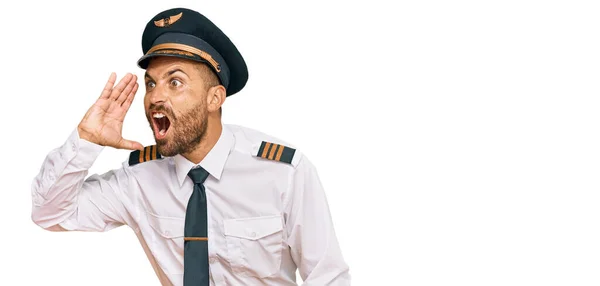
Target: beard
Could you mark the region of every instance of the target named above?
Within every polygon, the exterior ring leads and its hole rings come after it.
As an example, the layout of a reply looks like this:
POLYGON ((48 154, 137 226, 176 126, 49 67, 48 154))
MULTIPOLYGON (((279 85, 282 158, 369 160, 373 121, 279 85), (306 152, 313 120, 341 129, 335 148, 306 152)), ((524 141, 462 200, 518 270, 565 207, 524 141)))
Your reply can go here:
MULTIPOLYGON (((204 138, 207 130, 207 123, 208 115, 205 107, 201 102, 187 112, 175 117, 174 112, 163 105, 158 106, 151 104, 149 110, 161 112, 167 115, 170 120, 170 124, 167 137, 162 139, 156 139, 156 134, 154 134, 157 147, 157 152, 163 156, 168 157, 191 152, 195 149, 204 138)), ((152 129, 152 119, 147 111, 147 118, 152 129)))

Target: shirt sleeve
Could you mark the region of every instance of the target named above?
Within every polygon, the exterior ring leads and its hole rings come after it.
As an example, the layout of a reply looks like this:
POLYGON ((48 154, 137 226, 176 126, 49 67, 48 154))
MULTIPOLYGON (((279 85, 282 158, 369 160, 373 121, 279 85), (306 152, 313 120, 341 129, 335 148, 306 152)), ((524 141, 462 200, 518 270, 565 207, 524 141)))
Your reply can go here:
POLYGON ((350 285, 349 267, 343 258, 334 228, 327 200, 316 169, 304 155, 298 163, 291 176, 289 196, 285 203, 286 229, 288 236, 288 242, 293 260, 297 265, 305 286, 314 285, 338 285, 342 286, 350 285))
POLYGON ((132 225, 135 220, 133 216, 128 210, 127 205, 129 201, 124 193, 127 188, 128 176, 123 168, 107 172, 101 175, 95 174, 86 179, 88 171, 104 147, 87 141, 80 138, 76 128, 64 144, 60 147, 51 151, 46 157, 38 174, 34 179, 32 185, 32 221, 44 229, 54 230, 54 226, 58 225, 67 230, 92 231, 107 231, 125 224, 132 225))

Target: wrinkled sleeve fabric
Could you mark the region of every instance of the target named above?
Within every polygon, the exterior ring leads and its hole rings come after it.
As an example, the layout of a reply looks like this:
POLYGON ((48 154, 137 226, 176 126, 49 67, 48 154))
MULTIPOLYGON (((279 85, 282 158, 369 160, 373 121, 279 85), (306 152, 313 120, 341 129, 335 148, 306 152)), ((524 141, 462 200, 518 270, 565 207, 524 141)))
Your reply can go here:
POLYGON ((128 175, 124 168, 109 171, 103 174, 93 174, 86 179, 89 169, 100 154, 104 147, 87 141, 80 138, 76 128, 62 146, 51 151, 44 160, 39 172, 32 182, 32 220, 40 227, 51 230, 57 225, 67 230, 90 231, 102 232, 124 225, 135 227, 135 212, 131 211, 131 201, 126 194, 128 183, 128 175))
POLYGON ((288 197, 285 202, 286 230, 288 234, 288 242, 292 257, 297 266, 304 285, 309 286, 337 285, 342 286, 350 285, 351 279, 348 266, 343 257, 334 228, 331 214, 323 187, 315 167, 304 155, 291 173, 288 197))

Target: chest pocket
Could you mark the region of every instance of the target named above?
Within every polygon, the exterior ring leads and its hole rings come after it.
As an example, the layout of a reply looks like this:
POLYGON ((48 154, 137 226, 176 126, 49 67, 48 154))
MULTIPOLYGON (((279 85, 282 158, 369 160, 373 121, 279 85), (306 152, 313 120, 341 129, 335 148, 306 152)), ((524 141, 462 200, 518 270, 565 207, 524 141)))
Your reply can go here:
POLYGON ((148 220, 154 234, 152 240, 151 249, 156 258, 157 261, 166 273, 171 274, 183 274, 183 269, 178 261, 183 256, 184 234, 185 219, 179 218, 159 216, 148 212, 148 220))
POLYGON ((283 244, 283 225, 281 215, 275 216, 266 216, 237 219, 230 219, 224 220, 224 234, 226 239, 227 249, 227 258, 234 271, 247 275, 262 278, 270 276, 278 272, 280 268, 283 244))

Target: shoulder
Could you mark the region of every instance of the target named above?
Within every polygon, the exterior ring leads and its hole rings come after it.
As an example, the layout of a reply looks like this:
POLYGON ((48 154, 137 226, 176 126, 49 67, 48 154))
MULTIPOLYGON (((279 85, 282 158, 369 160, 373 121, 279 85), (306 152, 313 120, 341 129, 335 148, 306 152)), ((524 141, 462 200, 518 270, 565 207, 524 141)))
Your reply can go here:
POLYGON ((157 146, 155 145, 148 145, 150 146, 145 146, 143 150, 137 150, 130 152, 129 157, 127 162, 127 166, 133 166, 142 163, 154 160, 159 160, 163 159, 163 157, 157 150, 157 146))
POLYGON ((235 147, 236 151, 244 153, 254 158, 254 160, 276 163, 293 166, 296 167, 303 155, 295 145, 276 137, 258 130, 238 125, 227 124, 227 128, 232 132, 235 139, 235 147))

